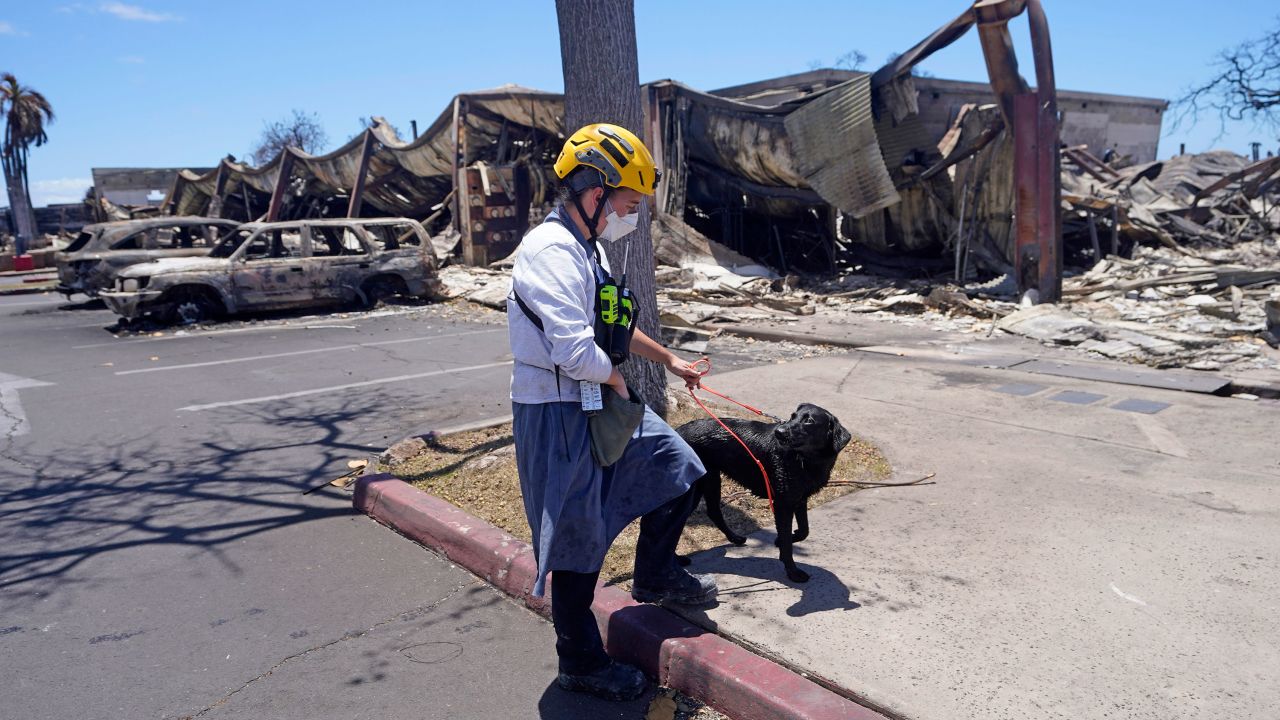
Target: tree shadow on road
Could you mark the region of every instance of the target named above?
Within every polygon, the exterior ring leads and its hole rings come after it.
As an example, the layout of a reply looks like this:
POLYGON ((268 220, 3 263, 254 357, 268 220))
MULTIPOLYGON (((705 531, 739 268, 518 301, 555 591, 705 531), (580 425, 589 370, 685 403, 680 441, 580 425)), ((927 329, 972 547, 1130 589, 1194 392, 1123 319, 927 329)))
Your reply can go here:
POLYGON ((348 497, 336 488, 306 496, 301 493, 345 473, 348 459, 367 457, 371 449, 350 439, 360 423, 371 423, 366 408, 379 402, 375 397, 339 410, 309 409, 306 404, 267 409, 219 409, 214 436, 167 443, 148 432, 124 441, 84 438, 44 457, 23 452, 22 465, 0 468, 0 535, 5 546, 0 558, 0 589, 10 610, 13 603, 34 602, 57 590, 94 583, 91 574, 71 572, 89 561, 118 551, 147 546, 189 547, 216 557, 233 575, 242 571, 224 549, 242 539, 293 525, 353 514, 348 497))

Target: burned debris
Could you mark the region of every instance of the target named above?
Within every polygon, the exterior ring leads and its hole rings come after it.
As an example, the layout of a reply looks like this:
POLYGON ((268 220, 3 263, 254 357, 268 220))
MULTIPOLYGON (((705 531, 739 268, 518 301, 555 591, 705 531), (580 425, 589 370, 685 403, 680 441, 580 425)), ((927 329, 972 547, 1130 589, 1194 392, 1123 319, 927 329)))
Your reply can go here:
MULTIPOLYGON (((856 313, 959 331, 1016 333, 1130 362, 1205 369, 1275 364, 1263 347, 1275 339, 1276 228, 1280 220, 1280 160, 1248 161, 1226 150, 1156 161, 1165 100, 1057 90, 1045 16, 1035 0, 988 0, 974 5, 877 71, 820 70, 707 92, 668 79, 642 86, 645 138, 666 173, 651 207, 660 309, 667 325, 696 336, 720 323, 856 313), (970 83, 913 76, 911 68, 972 29, 979 34, 991 82, 970 83), (1020 77, 1007 21, 1024 12, 1029 20, 1036 87, 1020 77)), ((382 119, 336 151, 316 157, 289 147, 260 168, 225 160, 210 172, 181 172, 165 201, 165 212, 270 221, 398 215, 421 221, 444 257, 443 292, 496 308, 505 307, 508 260, 525 231, 553 208, 555 182, 548 171, 565 133, 563 96, 515 86, 458 94, 423 133, 406 142, 382 119)))

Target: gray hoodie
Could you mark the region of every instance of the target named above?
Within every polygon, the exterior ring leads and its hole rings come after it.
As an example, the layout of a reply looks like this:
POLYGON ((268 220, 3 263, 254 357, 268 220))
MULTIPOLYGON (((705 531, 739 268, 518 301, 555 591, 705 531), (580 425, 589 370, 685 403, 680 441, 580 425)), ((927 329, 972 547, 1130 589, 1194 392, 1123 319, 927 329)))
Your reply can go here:
MULTIPOLYGON (((560 223, 549 220, 527 232, 520 245, 512 273, 513 288, 525 303, 544 323, 545 334, 532 323, 512 298, 507 300, 507 314, 510 343, 514 360, 511 385, 511 401, 526 404, 579 401, 578 380, 605 383, 612 373, 612 365, 607 354, 595 344, 594 320, 598 273, 591 254, 571 230, 560 223), (560 369, 559 388, 557 392, 556 365, 560 369)), ((609 271, 607 259, 602 251, 599 257, 605 271, 609 271)))

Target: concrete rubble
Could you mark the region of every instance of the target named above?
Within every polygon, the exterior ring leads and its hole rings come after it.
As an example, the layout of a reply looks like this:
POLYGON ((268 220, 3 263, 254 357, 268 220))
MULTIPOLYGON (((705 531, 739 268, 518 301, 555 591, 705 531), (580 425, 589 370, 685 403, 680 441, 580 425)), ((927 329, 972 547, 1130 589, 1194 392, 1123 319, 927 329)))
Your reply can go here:
MULTIPOLYGON (((1100 228, 1113 231, 1107 239, 1116 252, 1102 252, 1100 242, 1091 243, 1099 258, 1083 257, 1088 270, 1067 271, 1060 305, 1030 305, 1016 297, 1007 275, 985 283, 958 284, 938 279, 896 279, 852 270, 826 278, 785 277, 712 287, 663 268, 658 275, 663 312, 695 326, 768 320, 787 322, 787 315, 863 313, 900 323, 923 324, 941 330, 990 334, 996 329, 1053 344, 1072 346, 1094 355, 1163 368, 1185 368, 1201 370, 1276 368, 1276 360, 1265 351, 1280 335, 1280 248, 1275 228, 1280 227, 1280 193, 1268 174, 1280 173, 1280 163, 1247 163, 1243 157, 1217 151, 1111 172, 1130 181, 1123 191, 1089 182, 1094 178, 1079 166, 1064 164, 1064 206, 1075 208, 1075 221, 1065 223, 1064 235, 1091 225, 1081 214, 1102 210, 1089 234, 1097 242, 1100 228)), ((1068 148, 1063 155, 1088 160, 1087 150, 1068 148)))
MULTIPOLYGON (((1071 346, 1093 355, 1162 368, 1233 370, 1278 367, 1266 347, 1280 336, 1280 252, 1273 229, 1280 225, 1280 212, 1267 196, 1253 199, 1258 208, 1267 204, 1268 214, 1236 219, 1220 208, 1241 202, 1241 192, 1217 191, 1222 197, 1208 207, 1209 226, 1187 235, 1188 220, 1178 213, 1188 209, 1197 189, 1212 186, 1213 178, 1190 175, 1189 170, 1210 162, 1193 159, 1174 163, 1176 180, 1164 185, 1173 194, 1156 196, 1144 205, 1130 196, 1103 193, 1120 209, 1116 229, 1122 254, 1107 254, 1085 271, 1068 271, 1060 305, 1030 305, 1016 297, 1007 275, 984 283, 957 284, 948 279, 891 278, 850 268, 829 276, 782 275, 707 238, 675 217, 660 213, 653 224, 659 311, 670 340, 694 352, 724 324, 791 321, 801 316, 863 314, 898 323, 919 324, 946 331, 992 334, 996 330, 1026 336, 1048 344, 1071 346), (1233 239, 1214 228, 1230 229, 1233 239)), ((450 266, 440 272, 448 293, 492 308, 504 308, 509 285, 509 259, 486 268, 450 266)), ((1224 153, 1209 153, 1221 167, 1224 153)))

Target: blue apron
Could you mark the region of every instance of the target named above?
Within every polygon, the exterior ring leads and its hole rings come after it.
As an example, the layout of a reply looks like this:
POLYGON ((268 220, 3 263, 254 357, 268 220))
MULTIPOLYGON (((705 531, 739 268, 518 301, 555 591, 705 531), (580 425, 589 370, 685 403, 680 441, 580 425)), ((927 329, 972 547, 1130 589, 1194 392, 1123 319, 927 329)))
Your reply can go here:
POLYGON ((690 446, 664 421, 647 407, 641 424, 630 440, 620 460, 606 469, 598 466, 591 455, 587 417, 577 402, 531 404, 513 403, 513 430, 518 471, 527 519, 531 528, 539 574, 532 594, 543 596, 547 572, 561 570, 587 573, 598 571, 613 540, 632 521, 686 492, 706 470, 690 446))

